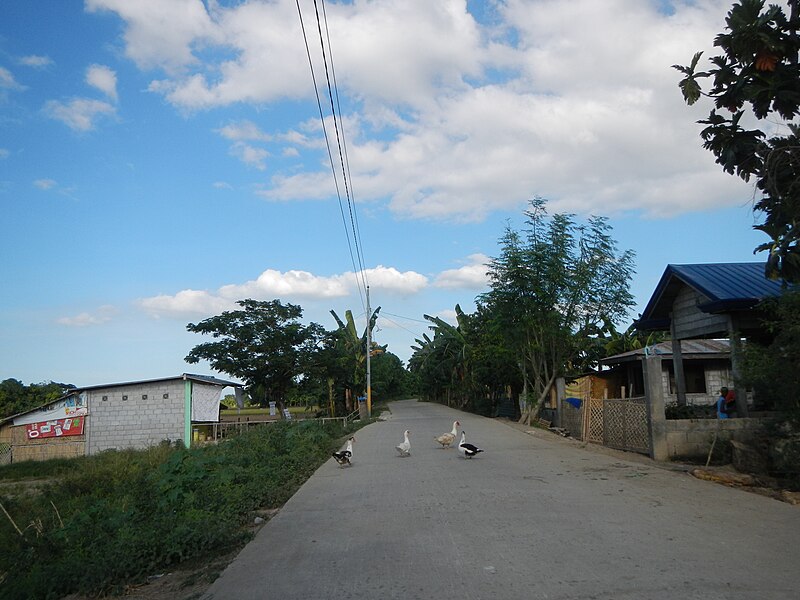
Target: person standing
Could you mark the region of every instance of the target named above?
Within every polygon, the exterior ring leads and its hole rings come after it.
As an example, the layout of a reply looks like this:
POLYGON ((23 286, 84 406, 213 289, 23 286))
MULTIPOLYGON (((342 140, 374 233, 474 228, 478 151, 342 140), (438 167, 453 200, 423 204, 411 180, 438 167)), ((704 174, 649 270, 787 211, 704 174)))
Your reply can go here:
POLYGON ((718 419, 725 419, 729 418, 725 410, 726 408, 726 398, 729 391, 727 387, 722 387, 719 391, 719 396, 716 403, 716 410, 718 419))

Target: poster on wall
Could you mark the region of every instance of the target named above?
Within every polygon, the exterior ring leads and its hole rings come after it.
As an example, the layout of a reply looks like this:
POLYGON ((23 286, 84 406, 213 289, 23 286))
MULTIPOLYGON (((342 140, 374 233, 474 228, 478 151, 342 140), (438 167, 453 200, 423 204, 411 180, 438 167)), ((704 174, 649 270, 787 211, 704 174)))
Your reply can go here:
POLYGON ((24 414, 15 418, 13 422, 14 426, 18 426, 57 420, 62 420, 66 418, 87 415, 88 413, 88 403, 85 392, 80 394, 74 394, 66 398, 36 410, 24 414))
POLYGON ((70 436, 78 436, 84 433, 85 416, 78 416, 62 419, 55 419, 26 425, 26 433, 28 439, 48 438, 70 436))

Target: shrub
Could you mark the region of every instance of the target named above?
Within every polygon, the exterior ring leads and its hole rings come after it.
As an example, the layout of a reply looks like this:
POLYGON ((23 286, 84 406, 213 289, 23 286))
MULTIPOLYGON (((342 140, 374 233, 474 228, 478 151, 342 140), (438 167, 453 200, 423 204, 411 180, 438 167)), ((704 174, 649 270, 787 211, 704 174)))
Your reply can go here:
MULTIPOLYGON (((284 503, 341 442, 341 425, 309 422, 279 423, 257 428, 217 445, 187 449, 166 444, 143 451, 112 451, 75 460, 72 469, 61 472, 40 494, 0 498, 13 521, 3 517, 0 530, 0 598, 59 598, 73 592, 95 594, 121 590, 125 584, 141 581, 149 575, 194 557, 219 555, 242 543, 247 534, 242 526, 251 511, 261 507, 276 507, 284 503)), ((50 471, 46 463, 41 463, 43 472, 50 471)))

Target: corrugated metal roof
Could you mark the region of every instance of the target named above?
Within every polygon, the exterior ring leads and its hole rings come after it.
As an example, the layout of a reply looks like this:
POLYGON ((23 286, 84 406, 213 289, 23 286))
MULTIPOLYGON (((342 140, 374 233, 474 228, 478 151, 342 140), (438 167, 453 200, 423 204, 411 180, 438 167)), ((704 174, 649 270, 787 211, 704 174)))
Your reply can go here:
POLYGON ((768 279, 765 274, 766 262, 754 263, 721 263, 678 265, 668 265, 638 322, 640 329, 664 329, 669 327, 669 316, 674 298, 682 286, 686 285, 694 289, 709 300, 698 308, 709 313, 716 313, 751 309, 764 299, 780 295, 782 288, 782 282, 768 279))
MULTIPOLYGON (((730 340, 695 339, 697 340, 681 340, 681 355, 684 360, 719 358, 727 358, 730 354, 730 340)), ((600 363, 606 365, 610 365, 639 360, 647 353, 653 354, 672 359, 672 341, 665 341, 646 348, 637 349, 602 359, 600 363)))
POLYGON ((224 380, 211 376, 185 373, 180 375, 154 379, 125 382, 87 386, 77 387, 76 391, 92 390, 96 389, 145 384, 154 383, 179 379, 186 380, 190 380, 227 387, 240 387, 244 384, 224 380))
POLYGON ((58 399, 4 418, 0 420, 0 425, 19 416, 29 413, 64 399, 77 393, 84 391, 108 388, 161 382, 175 380, 182 380, 186 379, 226 387, 243 387, 241 383, 227 381, 211 376, 186 373, 176 376, 145 380, 107 384, 71 388, 68 392, 58 399))
POLYGON ((765 263, 714 263, 716 264, 668 265, 677 276, 715 302, 735 300, 754 300, 758 301, 768 297, 780 295, 782 282, 768 279, 765 274, 765 263))

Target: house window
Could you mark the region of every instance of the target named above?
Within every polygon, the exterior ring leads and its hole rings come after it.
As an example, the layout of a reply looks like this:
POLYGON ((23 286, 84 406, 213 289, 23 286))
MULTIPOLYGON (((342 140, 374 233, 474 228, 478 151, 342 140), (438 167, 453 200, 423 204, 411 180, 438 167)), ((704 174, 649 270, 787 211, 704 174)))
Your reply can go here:
MULTIPOLYGON (((705 367, 702 365, 689 364, 685 362, 683 366, 685 382, 685 392, 688 394, 706 394, 707 390, 705 374, 705 367)), ((674 368, 671 364, 669 367, 669 380, 670 394, 674 395, 677 394, 677 387, 674 372, 674 368)))
POLYGON ((102 401, 106 401, 108 400, 108 396, 107 395, 103 395, 102 397, 102 401))
POLYGON ((169 394, 168 393, 164 393, 162 397, 163 399, 167 399, 169 398, 169 394))
POLYGON ((122 398, 123 401, 127 401, 128 400, 128 396, 127 395, 123 395, 122 398))
POLYGON ((142 397, 143 400, 145 400, 149 397, 148 396, 147 394, 143 394, 142 397))

